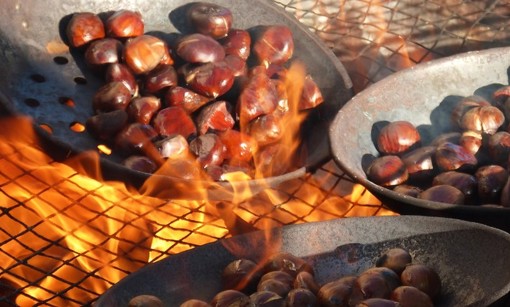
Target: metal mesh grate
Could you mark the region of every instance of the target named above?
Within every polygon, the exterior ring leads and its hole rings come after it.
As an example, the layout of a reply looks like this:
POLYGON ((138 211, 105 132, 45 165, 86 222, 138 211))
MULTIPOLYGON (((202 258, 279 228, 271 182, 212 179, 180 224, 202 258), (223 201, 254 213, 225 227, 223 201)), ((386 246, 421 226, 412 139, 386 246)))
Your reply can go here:
MULTIPOLYGON (((8 138, 0 142, 0 200, 2 204, 0 215, 0 249, 1 269, 0 280, 1 306, 12 304, 15 297, 20 305, 77 306, 89 304, 108 288, 123 277, 147 264, 218 239, 255 229, 353 216, 365 216, 395 214, 383 207, 379 201, 341 172, 331 160, 313 173, 278 188, 268 190, 238 205, 183 200, 173 201, 141 196, 118 183, 107 183, 96 180, 75 170, 76 160, 66 164, 53 161, 42 153, 34 141, 8 138)), ((442 1, 410 0, 393 1, 319 0, 291 0, 276 2, 311 29, 330 47, 347 68, 357 92, 392 73, 415 64, 456 53, 510 44, 510 1, 470 1, 450 0, 442 1)))

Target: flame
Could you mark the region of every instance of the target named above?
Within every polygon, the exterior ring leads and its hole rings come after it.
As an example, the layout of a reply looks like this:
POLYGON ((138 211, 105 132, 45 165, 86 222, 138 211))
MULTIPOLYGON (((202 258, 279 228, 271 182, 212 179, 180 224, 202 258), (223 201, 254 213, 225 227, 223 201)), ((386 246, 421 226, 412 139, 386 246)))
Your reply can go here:
MULTIPOLYGON (((12 299, 18 306, 30 306, 43 302, 56 306, 79 306, 92 301, 125 276, 152 262, 228 236, 290 224, 296 224, 357 215, 391 214, 381 209, 379 202, 359 186, 353 185, 348 197, 343 197, 322 187, 333 186, 340 180, 332 173, 339 174, 332 164, 312 175, 286 182, 276 188, 266 183, 258 169, 253 179, 240 171, 226 174, 227 183, 213 182, 203 173, 197 172, 198 166, 193 159, 163 161, 159 171, 148 179, 138 191, 122 183, 102 179, 98 152, 86 152, 64 161, 56 161, 44 152, 34 129, 32 120, 25 117, 12 117, 0 119, 0 202, 3 208, 0 213, 1 267, 1 278, 20 289, 12 299), (176 179, 172 172, 185 173, 190 177, 185 180, 176 179), (367 206, 355 206, 352 202, 364 202, 367 206)), ((285 119, 286 134, 283 139, 285 150, 278 151, 276 161, 293 161, 292 154, 299 146, 298 128, 306 116, 297 110, 298 94, 303 85, 304 67, 297 65, 290 68, 286 84, 289 100, 289 112, 285 119)), ((44 131, 51 133, 51 126, 44 131)))

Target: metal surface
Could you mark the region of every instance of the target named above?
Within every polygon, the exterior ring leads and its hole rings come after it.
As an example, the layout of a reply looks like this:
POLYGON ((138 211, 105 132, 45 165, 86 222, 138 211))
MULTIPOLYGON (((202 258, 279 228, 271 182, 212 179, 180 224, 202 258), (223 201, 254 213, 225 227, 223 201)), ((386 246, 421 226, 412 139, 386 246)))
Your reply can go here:
POLYGON ((510 48, 495 48, 482 51, 475 51, 429 62, 396 73, 373 85, 355 96, 338 114, 330 128, 332 151, 334 158, 349 175, 369 189, 393 210, 403 214, 421 214, 453 217, 480 222, 509 231, 510 208, 452 205, 428 201, 401 195, 367 180, 363 165, 370 156, 379 156, 372 137, 377 133, 377 124, 399 120, 408 120, 416 126, 422 136, 422 142, 425 146, 436 136, 443 132, 455 131, 451 119, 451 112, 455 104, 463 97, 476 94, 491 101, 494 90, 509 83, 510 48))
POLYGON ((507 256, 510 251, 510 234, 478 224, 449 219, 405 216, 399 217, 355 218, 289 226, 272 231, 273 240, 268 241, 267 236, 261 232, 236 237, 212 243, 147 266, 116 284, 96 302, 96 306, 125 306, 132 297, 141 294, 151 294, 160 297, 167 306, 177 306, 186 299, 197 298, 208 301, 221 289, 221 271, 230 262, 241 257, 258 261, 267 253, 281 251, 288 252, 308 260, 315 270, 316 280, 321 284, 342 276, 355 275, 374 265, 376 259, 386 250, 393 247, 407 248, 413 256, 415 262, 430 265, 438 272, 442 281, 442 295, 435 306, 486 306, 496 301, 510 290, 510 271, 498 269, 510 267, 510 260, 507 256), (469 257, 464 256, 469 249, 469 257))
MULTIPOLYGON (((0 16, 0 59, 3 63, 0 73, 10 76, 0 81, 0 90, 11 100, 10 107, 19 112, 33 117, 37 125, 43 125, 51 129, 50 140, 60 144, 65 154, 97 149, 99 142, 86 131, 78 132, 70 128, 77 123, 83 125, 93 113, 91 103, 92 97, 103 81, 87 68, 79 51, 69 51, 65 43, 65 28, 71 14, 82 11, 90 11, 98 14, 120 9, 133 9, 142 12, 145 24, 145 31, 169 41, 172 33, 185 33, 190 29, 185 18, 184 5, 191 1, 149 1, 74 1, 70 3, 58 0, 49 12, 46 4, 36 1, 4 2, 0 16), (68 100, 73 100, 73 105, 68 104, 68 100)), ((274 185, 293 178, 302 177, 306 171, 316 167, 328 159, 329 149, 327 130, 334 113, 352 96, 352 84, 345 69, 331 51, 303 25, 281 8, 266 0, 260 0, 255 3, 245 1, 217 0, 211 1, 230 8, 234 17, 233 27, 247 29, 260 25, 285 24, 292 30, 295 41, 295 51, 293 59, 304 62, 308 71, 320 87, 325 99, 324 103, 312 112, 303 126, 303 140, 308 153, 306 161, 287 174, 270 178, 269 184, 274 185)), ((122 157, 113 149, 113 155, 101 155, 104 162, 105 177, 122 180, 132 179, 136 183, 146 178, 149 174, 129 171, 120 164, 122 157)), ((183 184, 178 178, 167 178, 169 186, 183 184)), ((254 181, 251 185, 258 186, 258 182, 254 181)))

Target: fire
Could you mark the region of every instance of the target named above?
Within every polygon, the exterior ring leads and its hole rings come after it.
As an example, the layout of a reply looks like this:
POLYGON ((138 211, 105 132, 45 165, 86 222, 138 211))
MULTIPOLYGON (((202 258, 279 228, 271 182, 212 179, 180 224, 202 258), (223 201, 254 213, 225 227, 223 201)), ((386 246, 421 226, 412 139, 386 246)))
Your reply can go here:
MULTIPOLYGON (((30 119, 25 117, 13 117, 0 120, 0 198, 2 209, 0 216, 1 263, 0 292, 13 294, 5 299, 20 306, 31 306, 41 302, 55 306, 79 306, 94 301, 98 296, 127 275, 152 262, 228 236, 290 224, 303 223, 357 215, 392 214, 380 209, 380 203, 360 187, 353 184, 349 198, 340 197, 333 191, 325 192, 322 188, 340 180, 324 170, 317 172, 318 176, 307 174, 302 178, 290 181, 276 188, 264 184, 261 173, 252 178, 243 173, 230 173, 226 177, 232 184, 212 182, 196 171, 197 167, 192 161, 177 166, 174 161, 164 161, 159 172, 149 178, 140 190, 135 190, 120 182, 103 181, 99 164, 99 153, 87 152, 62 162, 55 161, 42 150, 30 119), (195 175, 191 180, 180 180, 168 176, 175 167, 195 175), (367 207, 357 207, 353 203, 362 200, 367 203, 367 207), (255 186, 251 179, 259 180, 255 186)), ((286 125, 288 131, 297 131, 304 116, 297 111, 297 94, 303 85, 304 68, 295 65, 290 71, 287 85, 289 94, 289 115, 286 125)), ((299 140, 297 133, 289 133, 284 139, 286 151, 279 151, 277 161, 292 161, 289 154, 296 150, 299 140)), ((51 126, 44 129, 51 133, 51 126)))

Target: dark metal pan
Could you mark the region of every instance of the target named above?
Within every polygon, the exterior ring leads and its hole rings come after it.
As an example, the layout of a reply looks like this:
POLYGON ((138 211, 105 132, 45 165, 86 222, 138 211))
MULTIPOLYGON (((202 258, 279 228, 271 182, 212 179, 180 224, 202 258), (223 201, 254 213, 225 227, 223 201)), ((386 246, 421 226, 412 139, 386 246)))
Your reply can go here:
POLYGON ((378 123, 405 120, 412 122, 425 137, 424 143, 443 132, 454 131, 451 120, 451 110, 460 98, 476 94, 489 99, 496 88, 509 84, 510 48, 504 47, 466 53, 428 62, 394 74, 373 85, 357 95, 339 111, 330 129, 330 135, 333 158, 345 172, 372 192, 393 210, 402 214, 417 214, 458 218, 482 223, 505 230, 510 231, 510 208, 469 205, 452 205, 424 200, 402 195, 380 186, 368 180, 362 166, 363 156, 379 155, 373 141, 374 126, 378 123))
MULTIPOLYGON (((121 9, 139 10, 142 14, 146 25, 146 32, 180 33, 187 31, 183 7, 190 2, 185 0, 163 1, 144 1, 140 0, 120 1, 54 1, 49 5, 40 1, 29 0, 21 2, 4 2, 0 14, 0 48, 1 72, 0 90, 3 94, 2 106, 9 111, 28 115, 33 118, 36 126, 47 125, 53 130, 52 135, 43 134, 53 145, 57 144, 57 155, 66 156, 73 153, 96 149, 98 142, 86 132, 76 133, 69 127, 74 123, 84 123, 92 113, 91 98, 102 81, 87 70, 80 56, 67 50, 63 34, 64 28, 71 14, 82 11, 101 13, 121 9), (63 102, 69 98, 75 102, 73 108, 63 102)), ((295 38, 295 59, 302 60, 320 87, 325 97, 325 103, 311 114, 303 129, 304 145, 309 153, 306 162, 287 174, 269 178, 269 184, 275 184, 301 176, 308 170, 312 169, 330 157, 327 131, 334 114, 352 95, 352 84, 343 66, 329 49, 303 25, 292 16, 269 0, 242 1, 228 0, 211 0, 232 10, 234 17, 233 27, 247 29, 259 25, 282 24, 289 26, 295 38)), ((120 156, 115 155, 101 156, 105 179, 132 180, 136 185, 144 181, 149 174, 130 171, 119 164, 120 156)), ((166 178, 169 187, 189 184, 175 178, 166 178)), ((253 186, 259 186, 258 181, 252 181, 253 186)))
POLYGON ((270 242, 263 232, 258 232, 242 235, 208 244, 149 265, 125 278, 108 290, 96 303, 97 307, 127 306, 127 302, 136 295, 145 294, 155 295, 162 299, 166 306, 178 306, 186 299, 197 298, 209 301, 221 288, 221 272, 230 261, 242 257, 256 260, 268 252, 284 251, 306 259, 314 266, 317 282, 323 283, 338 277, 358 273, 374 265, 376 259, 389 248, 400 247, 408 249, 418 262, 430 265, 436 269, 443 281, 442 296, 437 306, 487 306, 495 302, 510 290, 510 260, 507 256, 510 252, 510 235, 500 230, 479 224, 452 219, 414 216, 374 217, 339 219, 330 221, 288 226, 271 231, 273 238, 270 242))

